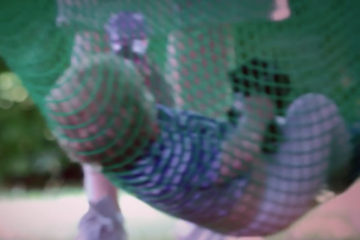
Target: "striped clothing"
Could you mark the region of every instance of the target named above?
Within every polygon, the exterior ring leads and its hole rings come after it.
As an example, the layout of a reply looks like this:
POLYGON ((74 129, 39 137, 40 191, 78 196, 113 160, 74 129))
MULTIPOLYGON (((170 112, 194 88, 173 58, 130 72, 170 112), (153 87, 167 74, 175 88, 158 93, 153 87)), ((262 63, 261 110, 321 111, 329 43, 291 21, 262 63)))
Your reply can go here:
POLYGON ((192 222, 200 226, 223 233, 240 236, 263 235, 270 234, 285 228, 311 208, 315 196, 326 181, 328 164, 341 157, 348 158, 348 134, 335 104, 322 95, 308 94, 298 98, 287 110, 285 123, 280 127, 284 140, 279 143, 276 154, 266 154, 265 159, 254 162, 252 169, 238 177, 221 183, 217 180, 226 177, 220 174, 220 148, 233 128, 231 124, 213 120, 191 112, 174 110, 158 105, 158 120, 161 130, 161 135, 156 142, 151 144, 146 152, 128 171, 106 172, 115 183, 120 181, 122 188, 132 193, 145 202, 169 214, 192 222), (342 146, 336 149, 331 146, 342 146))
POLYGON ((209 219, 216 219, 229 213, 231 207, 242 194, 243 189, 247 182, 246 176, 222 184, 218 183, 219 177, 220 160, 219 156, 221 144, 232 127, 224 122, 219 122, 188 111, 178 111, 170 109, 161 105, 157 105, 159 125, 161 129, 161 135, 157 141, 152 144, 140 160, 136 162, 131 170, 124 173, 113 173, 123 185, 122 187, 131 192, 144 201, 161 210, 181 218, 190 219, 195 222, 209 222, 209 219))

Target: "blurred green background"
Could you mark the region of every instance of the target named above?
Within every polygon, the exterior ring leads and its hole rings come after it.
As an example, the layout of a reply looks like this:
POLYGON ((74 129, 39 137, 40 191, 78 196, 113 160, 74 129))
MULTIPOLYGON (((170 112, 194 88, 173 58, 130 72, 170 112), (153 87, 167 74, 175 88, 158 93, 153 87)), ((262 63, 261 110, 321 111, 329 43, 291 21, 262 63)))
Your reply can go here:
POLYGON ((66 185, 80 185, 81 181, 81 172, 78 165, 69 161, 64 154, 58 147, 43 118, 36 107, 31 100, 17 75, 13 74, 7 66, 5 61, 0 56, 0 188, 10 189, 14 187, 28 189, 50 187, 66 185))

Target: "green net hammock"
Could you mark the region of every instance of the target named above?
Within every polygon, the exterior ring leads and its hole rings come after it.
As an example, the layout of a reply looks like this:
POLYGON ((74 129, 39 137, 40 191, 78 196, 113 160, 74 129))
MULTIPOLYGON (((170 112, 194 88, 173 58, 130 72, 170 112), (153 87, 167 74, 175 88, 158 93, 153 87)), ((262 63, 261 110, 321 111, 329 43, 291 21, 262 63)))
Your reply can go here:
POLYGON ((111 182, 164 212, 189 221, 218 233, 242 236, 271 234, 284 228, 306 212, 314 205, 314 198, 324 187, 340 193, 347 188, 356 175, 354 169, 358 164, 356 151, 360 116, 360 89, 357 84, 360 74, 358 1, 314 1, 285 1, 245 0, 241 1, 169 0, 148 1, 142 0, 61 0, 55 1, 35 0, 33 1, 2 1, 0 9, 0 53, 10 68, 20 76, 33 99, 42 111, 59 143, 72 159, 80 162, 99 165, 111 182))

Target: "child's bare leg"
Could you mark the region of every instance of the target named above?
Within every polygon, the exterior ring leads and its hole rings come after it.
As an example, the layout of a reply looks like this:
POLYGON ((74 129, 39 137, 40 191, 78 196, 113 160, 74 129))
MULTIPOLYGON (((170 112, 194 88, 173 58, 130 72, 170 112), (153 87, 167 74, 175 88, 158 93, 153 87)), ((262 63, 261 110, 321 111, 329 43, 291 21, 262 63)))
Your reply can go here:
POLYGON ((232 29, 227 25, 212 26, 208 25, 201 28, 190 28, 183 31, 174 31, 168 35, 167 56, 167 61, 165 75, 168 80, 173 84, 176 106, 183 109, 187 109, 201 114, 207 117, 216 118, 222 118, 228 107, 231 103, 231 90, 226 80, 230 69, 232 69, 235 61, 234 56, 234 38, 232 35, 232 29), (206 89, 199 87, 206 81, 206 89), (209 105, 213 106, 210 109, 209 105))
POLYGON ((100 171, 89 165, 83 164, 84 184, 85 189, 89 202, 89 211, 80 219, 79 228, 78 240, 123 240, 127 239, 123 225, 123 221, 117 199, 117 193, 116 189, 105 177, 100 171))
MULTIPOLYGON (((237 231, 232 234, 241 235, 267 235, 280 230, 290 224, 307 211, 313 206, 313 201, 317 193, 324 185, 332 165, 339 166, 338 160, 346 163, 348 156, 348 135, 342 118, 333 102, 320 94, 307 94, 297 99, 289 108, 287 112, 285 125, 282 129, 284 141, 280 143, 277 153, 262 158, 259 146, 265 129, 266 119, 270 119, 270 115, 256 111, 246 113, 251 117, 248 123, 244 122, 240 123, 238 130, 224 150, 233 155, 224 160, 223 166, 230 166, 220 175, 223 177, 230 176, 230 180, 244 172, 252 172, 250 180, 243 195, 241 196, 230 214, 218 222, 225 232, 237 231), (250 160, 250 165, 243 164, 250 160), (245 156, 247 151, 250 156, 245 156)), ((266 99, 258 98, 258 107, 266 103, 266 99)))
POLYGON ((242 202, 234 209, 233 215, 240 215, 239 221, 247 215, 241 211, 245 203, 246 209, 252 209, 257 212, 253 218, 241 233, 256 233, 269 234, 280 230, 290 224, 310 209, 313 205, 315 196, 325 184, 334 161, 334 156, 339 157, 338 150, 342 152, 342 161, 346 162, 349 156, 348 151, 348 135, 344 126, 344 122, 339 113, 336 105, 330 100, 319 94, 307 94, 298 98, 289 108, 286 115, 286 123, 282 129, 284 141, 280 143, 276 154, 267 157, 272 161, 263 161, 256 165, 252 182, 255 191, 250 192, 250 201, 246 203, 242 202), (254 202, 260 203, 259 207, 253 206, 254 202), (340 145, 338 137, 342 139, 340 145))
POLYGON ((117 190, 101 172, 90 165, 82 164, 84 179, 84 186, 88 200, 91 202, 95 203, 105 198, 109 198, 113 201, 114 205, 115 206, 120 210, 118 203, 117 190))
MULTIPOLYGON (((87 62, 77 65, 71 66, 59 80, 59 85, 55 85, 47 97, 47 108, 49 120, 54 126, 54 132, 58 138, 60 144, 73 160, 83 163, 102 164, 112 161, 121 162, 123 158, 115 154, 117 150, 124 146, 123 141, 132 133, 133 128, 129 127, 128 131, 119 137, 115 144, 108 145, 114 138, 123 121, 115 121, 120 119, 126 122, 133 122, 133 115, 127 114, 126 110, 128 99, 134 96, 141 97, 140 103, 149 104, 150 100, 141 93, 135 92, 142 89, 140 83, 141 77, 127 63, 115 56, 98 55, 87 58, 87 62), (120 98, 114 98, 114 101, 108 102, 101 93, 102 87, 96 88, 97 84, 105 87, 112 82, 109 79, 110 75, 112 79, 116 79, 112 83, 109 96, 121 89, 127 88, 129 94, 120 98), (98 149, 107 146, 106 151, 93 153, 94 149, 98 149), (95 136, 102 129, 106 129, 106 135, 95 136), (90 100, 90 104, 81 110, 81 104, 90 100), (92 123, 82 126, 77 125, 90 119, 92 123), (81 85, 78 93, 74 94, 73 89, 81 85), (109 119, 116 119, 108 125, 103 124, 109 119), (105 108, 101 110, 98 106, 105 104, 105 108), (77 126, 69 129, 63 126, 77 126), (104 75, 98 75, 93 73, 104 73, 104 75), (118 111, 113 109, 124 109, 124 111, 118 111), (94 91, 96 93, 95 97, 91 96, 94 91), (133 70, 133 75, 128 73, 133 70), (126 83, 122 80, 126 79, 126 83)), ((90 202, 89 210, 82 219, 79 226, 81 239, 88 240, 108 239, 121 240, 126 238, 122 224, 116 198, 116 191, 100 172, 96 172, 91 166, 84 167, 85 186, 90 202)), ((147 140, 144 134, 138 135, 140 140, 147 140)), ((137 110, 143 113, 143 108, 130 106, 137 110)), ((140 126, 148 127, 152 124, 144 124, 140 126)), ((146 113, 143 121, 147 121, 146 113)))

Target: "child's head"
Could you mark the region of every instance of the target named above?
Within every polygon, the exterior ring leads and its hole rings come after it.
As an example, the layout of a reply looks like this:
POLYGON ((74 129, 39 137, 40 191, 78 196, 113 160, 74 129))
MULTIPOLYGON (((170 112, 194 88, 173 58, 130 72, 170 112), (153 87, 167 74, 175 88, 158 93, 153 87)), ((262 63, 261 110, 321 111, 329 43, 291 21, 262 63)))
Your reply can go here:
MULTIPOLYGON (((264 96, 270 99, 275 106, 276 115, 283 115, 285 111, 288 102, 287 98, 291 91, 291 84, 289 75, 282 72, 278 69, 277 64, 254 58, 240 66, 229 74, 233 92, 238 95, 242 95, 243 97, 258 96, 264 96)), ((273 152, 276 150, 276 145, 278 141, 279 134, 279 130, 275 122, 273 121, 268 125, 262 146, 262 151, 266 153, 273 152)), ((236 108, 232 107, 228 113, 230 121, 236 124, 240 114, 236 108)), ((235 105, 237 100, 235 98, 235 105)))
POLYGON ((95 55, 74 66, 70 67, 57 82, 46 98, 46 114, 60 143, 67 152, 77 161, 101 163, 126 160, 133 155, 138 154, 147 143, 156 136, 156 113, 153 98, 144 86, 141 76, 130 62, 112 55, 95 55))
POLYGON ((279 114, 283 113, 284 110, 287 104, 287 98, 290 93, 291 89, 290 83, 291 84, 289 75, 283 72, 278 68, 276 64, 263 60, 254 58, 249 61, 245 63, 230 73, 231 85, 234 93, 242 93, 246 97, 253 95, 264 95, 269 97, 276 104, 276 108, 279 114))

